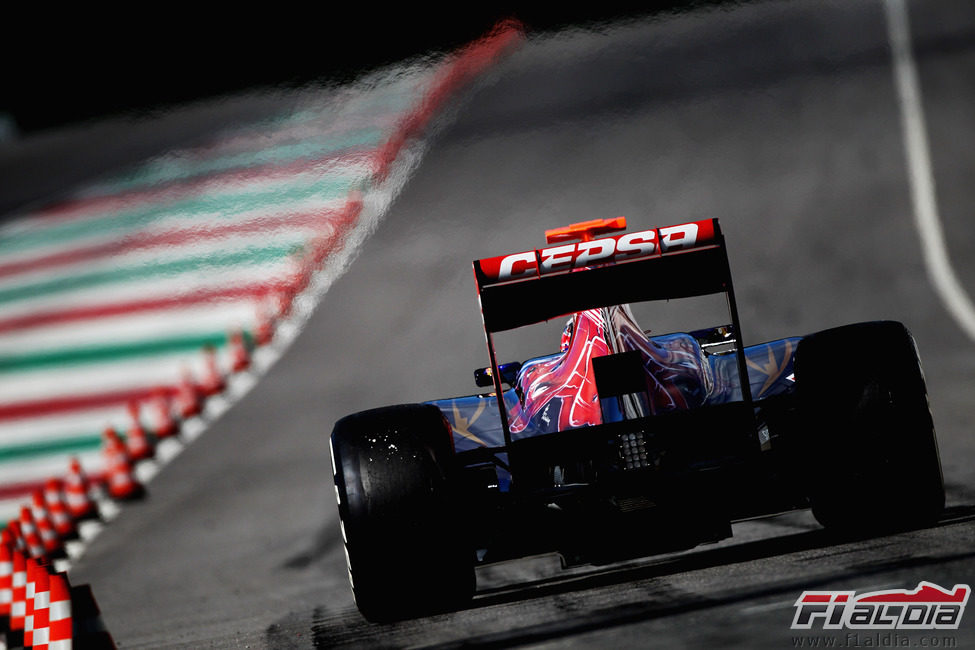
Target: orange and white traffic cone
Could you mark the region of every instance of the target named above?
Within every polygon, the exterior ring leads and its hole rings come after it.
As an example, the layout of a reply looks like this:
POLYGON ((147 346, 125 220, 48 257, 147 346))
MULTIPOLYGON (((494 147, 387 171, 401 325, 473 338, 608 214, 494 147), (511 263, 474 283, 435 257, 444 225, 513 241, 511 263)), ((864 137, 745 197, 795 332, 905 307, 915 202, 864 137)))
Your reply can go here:
POLYGON ((171 401, 167 395, 165 390, 159 389, 153 393, 150 404, 150 415, 151 419, 150 426, 157 440, 167 438, 177 434, 179 431, 179 423, 173 416, 171 401))
MULTIPOLYGON (((5 622, 9 619, 13 597, 13 556, 12 539, 8 542, 9 532, 0 545, 0 621, 5 622)), ((2 532, 7 533, 6 529, 2 532)))
POLYGON ((61 540, 57 533, 52 519, 46 505, 43 491, 37 490, 32 495, 31 513, 37 526, 39 534, 46 556, 51 558, 64 557, 65 554, 61 540))
POLYGON ((246 341, 242 331, 238 329, 233 331, 229 337, 229 345, 231 360, 231 368, 234 373, 241 372, 247 369, 250 365, 250 352, 246 341))
POLYGON ((212 396, 223 391, 227 385, 219 366, 215 347, 211 345, 207 345, 202 349, 205 356, 205 363, 204 376, 200 384, 200 389, 204 396, 212 396))
POLYGON ((184 366, 180 382, 175 395, 175 406, 181 418, 185 419, 199 415, 202 411, 202 395, 188 367, 184 366))
POLYGON ((104 440, 103 453, 105 460, 108 488, 108 495, 114 500, 130 500, 140 498, 145 495, 145 487, 134 478, 132 464, 125 445, 113 428, 109 427, 104 431, 104 440))
POLYGON ((137 462, 154 457, 155 451, 154 446, 142 425, 139 415, 140 407, 136 401, 131 401, 128 405, 128 410, 132 423, 126 433, 126 442, 128 454, 133 462, 137 462))
POLYGON ((75 540, 78 536, 77 528, 71 516, 64 498, 63 489, 63 481, 53 477, 46 482, 44 492, 44 497, 46 505, 56 532, 61 540, 75 540))
POLYGON ((38 531, 37 525, 32 514, 31 508, 27 506, 21 506, 20 523, 21 533, 26 544, 29 557, 34 558, 40 558, 45 556, 45 548, 38 531))
POLYGON ((49 629, 48 650, 72 650, 73 630, 72 610, 69 584, 65 573, 56 573, 51 575, 49 579, 50 587, 50 599, 48 615, 49 621, 49 629))
POLYGON ((83 470, 80 461, 76 458, 71 458, 69 473, 65 481, 65 497, 69 513, 75 521, 101 518, 97 505, 90 495, 91 486, 86 475, 83 470))

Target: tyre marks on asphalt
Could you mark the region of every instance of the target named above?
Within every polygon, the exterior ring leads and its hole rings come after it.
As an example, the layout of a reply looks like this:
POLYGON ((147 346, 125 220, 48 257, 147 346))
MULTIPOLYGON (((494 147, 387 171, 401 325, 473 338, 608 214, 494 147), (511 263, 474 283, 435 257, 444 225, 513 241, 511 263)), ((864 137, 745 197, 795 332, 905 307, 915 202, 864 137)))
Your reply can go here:
POLYGON ((288 569, 303 569, 315 562, 325 557, 330 553, 344 548, 340 530, 332 521, 328 521, 321 528, 315 536, 311 544, 304 550, 287 559, 282 567, 288 569))

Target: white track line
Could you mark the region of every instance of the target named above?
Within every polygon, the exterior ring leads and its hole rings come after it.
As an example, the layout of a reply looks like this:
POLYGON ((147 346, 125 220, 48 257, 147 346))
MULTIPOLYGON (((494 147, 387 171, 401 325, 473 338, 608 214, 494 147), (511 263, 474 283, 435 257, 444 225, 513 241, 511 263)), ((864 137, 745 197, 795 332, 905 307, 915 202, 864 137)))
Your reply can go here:
POLYGON ((969 338, 975 341, 975 306, 961 285, 950 263, 937 207, 935 187, 921 99, 920 84, 913 53, 907 9, 905 0, 885 0, 884 5, 892 54, 894 79, 899 99, 910 185, 916 223, 921 240, 923 257, 928 274, 939 296, 954 319, 969 338))

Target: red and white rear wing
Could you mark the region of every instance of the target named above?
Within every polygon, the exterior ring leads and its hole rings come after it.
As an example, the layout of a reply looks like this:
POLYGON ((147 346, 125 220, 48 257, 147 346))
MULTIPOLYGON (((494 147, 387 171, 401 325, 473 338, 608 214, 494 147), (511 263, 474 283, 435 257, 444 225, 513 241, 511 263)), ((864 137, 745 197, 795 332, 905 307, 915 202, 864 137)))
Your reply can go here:
POLYGON ((666 227, 650 229, 586 241, 558 245, 545 248, 475 261, 475 270, 481 287, 493 284, 588 268, 596 266, 656 257, 672 253, 716 244, 717 224, 715 218, 666 227))
POLYGON ((497 332, 587 309, 624 303, 675 298, 721 292, 730 289, 731 279, 723 240, 717 219, 708 219, 665 227, 650 229, 479 260, 473 263, 484 323, 488 332, 497 332))

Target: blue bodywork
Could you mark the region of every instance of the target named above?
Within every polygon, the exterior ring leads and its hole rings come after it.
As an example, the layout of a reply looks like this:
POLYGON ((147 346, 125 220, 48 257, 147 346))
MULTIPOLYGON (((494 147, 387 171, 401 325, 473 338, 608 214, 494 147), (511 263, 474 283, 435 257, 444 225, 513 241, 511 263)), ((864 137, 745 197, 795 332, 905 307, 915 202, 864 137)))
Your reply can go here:
MULTIPOLYGON (((455 450, 461 452, 483 447, 500 447, 504 445, 504 436, 497 404, 494 393, 430 401, 445 414, 452 427, 455 450)), ((748 378, 753 398, 756 402, 792 390, 794 383, 793 367, 796 349, 801 337, 793 337, 748 347, 744 349, 748 370, 748 378)), ((742 400, 735 353, 703 354, 699 356, 704 360, 700 367, 706 392, 703 398, 703 405, 718 405, 742 400)), ((653 342, 666 348, 677 345, 686 346, 693 338, 685 333, 651 337, 653 342)), ((515 390, 509 388, 503 396, 509 414, 520 406, 515 390)), ((553 432, 537 425, 520 432, 514 439, 540 435, 553 432)), ((553 358, 558 354, 533 360, 525 364, 522 373, 533 363, 553 358)))

